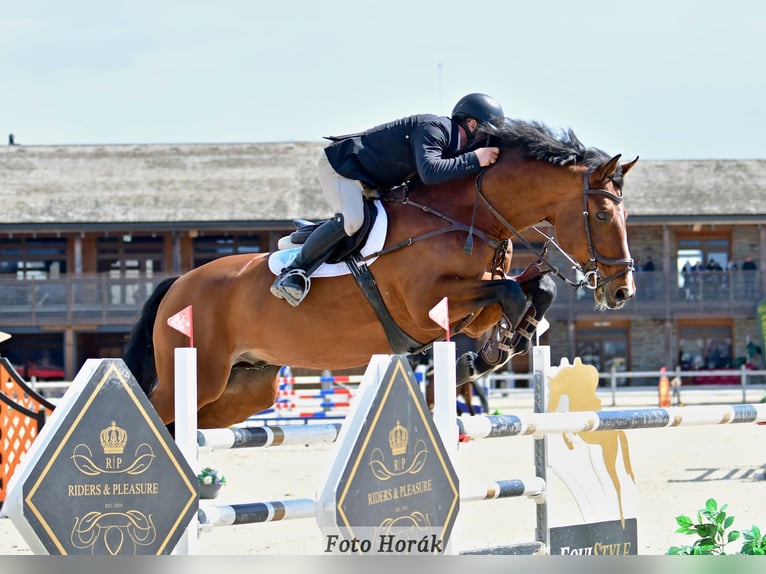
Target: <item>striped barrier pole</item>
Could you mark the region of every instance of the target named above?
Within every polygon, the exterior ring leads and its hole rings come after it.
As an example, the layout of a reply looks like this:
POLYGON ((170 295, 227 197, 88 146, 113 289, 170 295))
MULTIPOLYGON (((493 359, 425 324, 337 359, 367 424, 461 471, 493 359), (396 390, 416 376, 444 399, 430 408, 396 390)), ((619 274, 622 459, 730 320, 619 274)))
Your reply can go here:
POLYGON ((272 522, 290 519, 316 517, 316 503, 314 499, 300 498, 287 500, 211 506, 201 504, 198 513, 199 524, 204 529, 220 526, 254 523, 272 522))
POLYGON ((215 429, 205 429, 197 431, 197 443, 200 448, 208 448, 213 450, 259 447, 270 447, 288 445, 298 445, 324 443, 331 443, 335 441, 341 429, 341 423, 327 423, 329 424, 273 426, 267 426, 215 429))
POLYGON ((646 428, 661 428, 682 426, 751 423, 766 421, 766 404, 748 404, 695 406, 618 410, 610 411, 581 411, 546 413, 531 413, 523 416, 511 415, 490 415, 483 417, 463 417, 458 420, 458 426, 461 434, 474 439, 531 435, 535 436, 571 432, 585 432, 603 430, 626 430, 646 428))
MULTIPOLYGON (((581 411, 546 413, 531 413, 524 415, 490 415, 478 417, 461 417, 456 419, 460 434, 471 439, 492 438, 530 435, 535 436, 568 432, 585 432, 603 430, 624 430, 683 426, 754 423, 766 421, 766 403, 750 404, 693 406, 602 411, 581 411)), ((306 425, 266 426, 198 430, 197 435, 197 446, 214 450, 334 442, 340 432, 341 422, 306 425)))
POLYGON ((470 483, 466 484, 462 483, 459 485, 460 497, 461 502, 498 499, 525 496, 540 501, 544 498, 545 492, 545 482, 537 476, 526 480, 517 479, 490 481, 482 483, 470 483))
MULTIPOLYGON (((220 526, 281 521, 283 520, 315 517, 317 501, 309 498, 298 498, 273 501, 225 505, 211 505, 201 504, 198 514, 199 524, 205 530, 220 526)), ((544 496, 545 484, 541 479, 534 477, 528 480, 514 479, 490 481, 460 485, 460 502, 468 502, 506 498, 523 497, 535 498, 544 496)))

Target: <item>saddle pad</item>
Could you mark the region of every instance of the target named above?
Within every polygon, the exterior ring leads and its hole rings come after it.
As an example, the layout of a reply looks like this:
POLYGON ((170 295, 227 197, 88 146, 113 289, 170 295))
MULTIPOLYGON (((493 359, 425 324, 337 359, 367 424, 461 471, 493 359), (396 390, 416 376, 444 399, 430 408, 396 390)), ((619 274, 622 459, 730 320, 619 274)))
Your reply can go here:
MULTIPOLYGON (((361 257, 365 257, 382 249, 385 243, 387 228, 387 214, 379 200, 375 200, 374 204, 377 210, 377 216, 365 243, 360 250, 361 257)), ((269 268, 274 275, 278 275, 284 267, 290 264, 300 251, 300 247, 286 249, 273 252, 269 257, 269 268)), ((322 264, 312 275, 312 277, 331 277, 349 274, 349 269, 345 262, 322 264)), ((365 261, 369 267, 378 257, 365 261)))

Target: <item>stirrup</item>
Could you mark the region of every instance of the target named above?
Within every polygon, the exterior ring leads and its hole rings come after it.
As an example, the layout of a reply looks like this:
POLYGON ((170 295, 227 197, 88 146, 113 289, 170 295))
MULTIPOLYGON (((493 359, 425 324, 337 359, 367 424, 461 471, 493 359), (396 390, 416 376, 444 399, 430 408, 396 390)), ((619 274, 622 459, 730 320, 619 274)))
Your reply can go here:
POLYGON ((296 307, 306 298, 311 286, 311 278, 307 275, 303 269, 296 268, 292 269, 287 269, 283 270, 279 277, 275 280, 270 289, 271 293, 278 298, 285 299, 291 306, 296 307), (284 284, 288 278, 297 278, 303 285, 297 288, 293 286, 284 284))

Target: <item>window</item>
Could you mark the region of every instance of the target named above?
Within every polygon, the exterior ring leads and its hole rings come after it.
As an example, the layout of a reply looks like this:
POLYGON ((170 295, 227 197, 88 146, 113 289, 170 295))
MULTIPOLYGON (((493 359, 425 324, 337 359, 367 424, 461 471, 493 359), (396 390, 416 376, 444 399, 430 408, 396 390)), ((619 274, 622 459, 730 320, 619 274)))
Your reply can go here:
POLYGON ((67 243, 65 238, 17 238, 15 239, 4 239, 0 245, 0 277, 15 277, 21 280, 27 280, 56 278, 67 272, 67 243))
POLYGON ((164 259, 163 250, 164 242, 162 237, 144 237, 127 235, 123 237, 109 237, 99 238, 97 242, 97 272, 107 273, 111 279, 109 296, 111 304, 141 304, 154 287, 152 280, 153 274, 164 271, 164 259))
POLYGON ((723 271, 728 269, 730 249, 730 239, 726 237, 711 237, 707 238, 679 238, 677 254, 678 287, 688 289, 694 289, 694 271, 711 270, 715 265, 717 271, 723 271))
POLYGON ((593 366, 600 372, 610 372, 613 368, 619 371, 626 371, 629 367, 629 344, 627 327, 618 326, 611 322, 603 327, 598 326, 598 322, 594 322, 590 325, 578 327, 576 334, 576 356, 580 358, 582 362, 593 366))
POLYGON ((217 235, 199 236, 193 240, 194 256, 193 266, 197 267, 215 259, 225 256, 230 255, 246 253, 257 253, 268 250, 263 244, 268 239, 258 234, 233 236, 227 235, 215 236, 217 235))

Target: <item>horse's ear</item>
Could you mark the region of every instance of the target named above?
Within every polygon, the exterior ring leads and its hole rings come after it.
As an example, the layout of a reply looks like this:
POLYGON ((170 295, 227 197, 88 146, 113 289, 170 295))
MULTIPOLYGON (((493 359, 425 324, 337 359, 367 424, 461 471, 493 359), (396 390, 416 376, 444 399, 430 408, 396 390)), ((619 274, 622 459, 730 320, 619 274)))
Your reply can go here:
POLYGON ((607 162, 596 169, 592 177, 595 182, 602 182, 609 178, 615 173, 617 169, 618 163, 621 157, 621 154, 618 154, 613 157, 607 162))
POLYGON ((639 156, 637 156, 633 161, 626 163, 622 164, 621 167, 623 176, 627 174, 630 169, 636 164, 639 158, 639 156))

